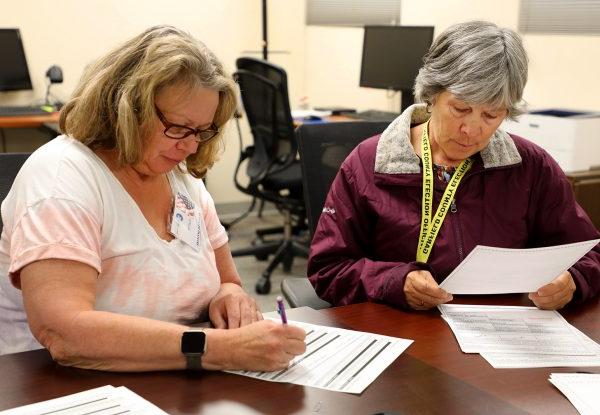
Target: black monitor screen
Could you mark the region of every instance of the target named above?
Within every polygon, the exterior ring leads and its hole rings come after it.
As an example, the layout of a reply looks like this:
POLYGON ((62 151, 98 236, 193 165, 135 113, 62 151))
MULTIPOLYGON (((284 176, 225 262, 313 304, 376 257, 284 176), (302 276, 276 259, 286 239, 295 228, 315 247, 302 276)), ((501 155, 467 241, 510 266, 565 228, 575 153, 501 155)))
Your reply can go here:
POLYGON ((423 57, 430 47, 433 37, 434 28, 429 26, 365 26, 360 83, 360 87, 366 87, 399 90, 412 90, 414 81, 423 62, 423 57))
POLYGON ((19 90, 25 90, 32 89, 32 86, 19 29, 0 29, 0 91, 19 90))

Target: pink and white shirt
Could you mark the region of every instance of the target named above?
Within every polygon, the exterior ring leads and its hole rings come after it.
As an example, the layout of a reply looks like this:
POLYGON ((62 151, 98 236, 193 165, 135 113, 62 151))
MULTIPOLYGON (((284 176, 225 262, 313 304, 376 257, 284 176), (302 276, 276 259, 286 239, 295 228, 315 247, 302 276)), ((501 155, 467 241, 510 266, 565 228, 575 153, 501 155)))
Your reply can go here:
POLYGON ((169 242, 160 238, 145 218, 135 202, 108 168, 88 147, 67 136, 59 136, 34 152, 23 166, 1 208, 3 227, 0 243, 0 354, 12 353, 41 347, 29 330, 20 289, 19 271, 25 266, 35 261, 52 258, 79 261, 97 269, 98 279, 95 309, 185 324, 199 318, 206 318, 208 305, 221 285, 213 251, 228 242, 227 235, 217 216, 213 200, 201 180, 175 170, 169 173, 168 177, 173 194, 181 193, 194 202, 199 219, 202 236, 198 251, 177 238, 169 242))

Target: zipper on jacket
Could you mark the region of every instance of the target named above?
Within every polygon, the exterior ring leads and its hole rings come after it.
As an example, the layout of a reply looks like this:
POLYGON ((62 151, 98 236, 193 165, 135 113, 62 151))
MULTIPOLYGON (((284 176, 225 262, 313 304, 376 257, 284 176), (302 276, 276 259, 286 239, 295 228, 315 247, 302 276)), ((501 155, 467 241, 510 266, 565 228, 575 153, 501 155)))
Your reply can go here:
MULTIPOLYGON (((459 258, 459 263, 462 262, 464 255, 462 237, 459 220, 458 216, 452 221, 453 225, 458 252, 459 258)), ((452 199, 450 207, 450 212, 453 214, 457 214, 458 212, 456 201, 456 199, 452 199)))

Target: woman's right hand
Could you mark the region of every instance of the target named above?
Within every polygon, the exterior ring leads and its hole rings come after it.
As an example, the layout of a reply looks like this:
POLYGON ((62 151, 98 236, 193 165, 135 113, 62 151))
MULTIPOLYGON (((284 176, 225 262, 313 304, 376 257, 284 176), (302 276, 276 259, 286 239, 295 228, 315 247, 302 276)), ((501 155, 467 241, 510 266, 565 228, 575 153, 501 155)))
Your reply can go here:
POLYGON ((440 287, 433 277, 430 272, 423 270, 416 270, 407 274, 404 286, 404 291, 407 303, 412 308, 416 310, 426 310, 447 302, 453 299, 452 295, 448 293, 440 287))
POLYGON ((306 334, 304 330, 297 326, 279 323, 269 320, 263 320, 236 329, 207 331, 207 349, 202 359, 202 364, 205 369, 268 371, 285 369, 294 357, 305 352, 306 348, 304 341, 306 334))

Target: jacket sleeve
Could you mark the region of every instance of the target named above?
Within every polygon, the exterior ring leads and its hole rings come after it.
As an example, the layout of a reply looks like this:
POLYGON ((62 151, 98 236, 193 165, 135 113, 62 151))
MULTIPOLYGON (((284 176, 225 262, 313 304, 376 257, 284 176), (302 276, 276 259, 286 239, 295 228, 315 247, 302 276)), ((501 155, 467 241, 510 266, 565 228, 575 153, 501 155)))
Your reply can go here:
MULTIPOLYGON (((585 212, 576 201, 569 181, 559 166, 550 156, 546 155, 542 160, 542 165, 538 170, 538 174, 532 192, 534 196, 531 222, 534 226, 531 234, 533 238, 530 242, 535 246, 547 246, 571 243, 600 238, 600 235, 585 212)), ((598 244, 569 269, 577 288, 572 303, 580 303, 600 295, 600 244, 598 244)))
POLYGON ((406 276, 409 272, 419 269, 428 269, 426 264, 378 261, 372 249, 373 229, 377 214, 370 208, 367 198, 359 188, 353 174, 353 170, 348 162, 352 156, 357 157, 356 150, 343 165, 333 182, 328 195, 312 242, 307 271, 309 279, 320 297, 336 306, 367 301, 383 302, 408 309, 403 289, 406 276))

